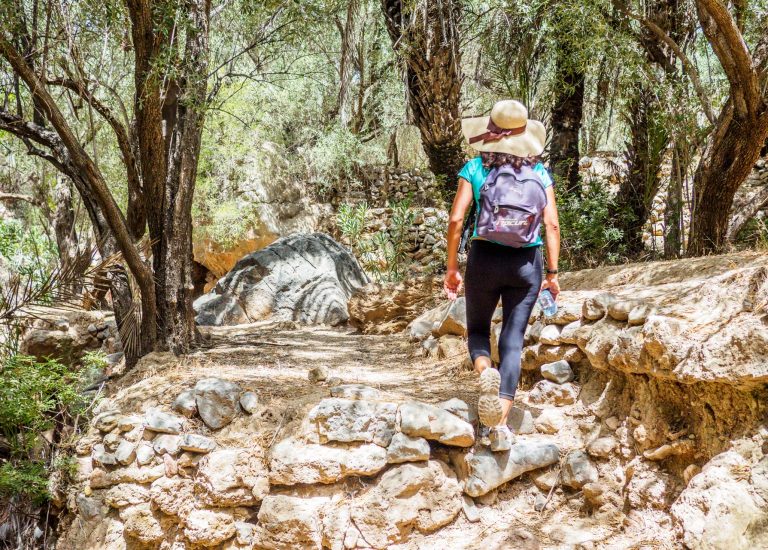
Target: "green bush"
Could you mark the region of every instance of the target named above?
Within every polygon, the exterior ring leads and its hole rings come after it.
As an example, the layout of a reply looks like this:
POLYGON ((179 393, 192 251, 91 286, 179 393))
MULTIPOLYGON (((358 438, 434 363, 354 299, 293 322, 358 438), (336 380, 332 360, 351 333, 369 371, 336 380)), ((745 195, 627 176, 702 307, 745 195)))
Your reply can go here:
POLYGON ((59 362, 51 360, 39 361, 32 357, 16 354, 7 357, 0 367, 0 433, 8 448, 7 454, 0 455, 0 498, 26 497, 37 505, 47 499, 48 456, 40 451, 43 433, 64 423, 84 411, 85 403, 79 391, 80 377, 59 362))
POLYGON ((570 270, 596 267, 602 265, 619 263, 626 260, 623 233, 613 215, 616 201, 605 184, 597 180, 591 180, 583 186, 581 196, 567 195, 558 197, 558 205, 561 236, 561 256, 560 263, 563 269, 570 270))

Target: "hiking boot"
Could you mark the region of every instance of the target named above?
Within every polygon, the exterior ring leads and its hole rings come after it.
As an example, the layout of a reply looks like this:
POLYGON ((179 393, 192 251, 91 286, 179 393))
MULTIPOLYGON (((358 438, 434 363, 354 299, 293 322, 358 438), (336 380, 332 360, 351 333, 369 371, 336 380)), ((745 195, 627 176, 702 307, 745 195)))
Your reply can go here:
POLYGON ((490 440, 490 447, 491 451, 496 452, 509 451, 515 440, 515 438, 508 426, 504 425, 500 425, 491 429, 489 438, 490 440))
POLYGON ((489 427, 497 426, 500 422, 503 414, 501 403, 499 399, 499 391, 501 379, 499 371, 494 368, 490 367, 484 370, 480 375, 479 385, 481 394, 478 401, 478 415, 482 424, 489 427))

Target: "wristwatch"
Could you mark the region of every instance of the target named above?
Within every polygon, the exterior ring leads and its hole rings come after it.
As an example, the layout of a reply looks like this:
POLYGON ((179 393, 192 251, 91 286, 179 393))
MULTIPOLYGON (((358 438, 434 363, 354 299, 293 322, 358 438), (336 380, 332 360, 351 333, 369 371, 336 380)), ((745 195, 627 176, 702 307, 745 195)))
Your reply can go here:
POLYGON ((552 270, 548 268, 546 270, 547 275, 548 274, 558 274, 558 270, 556 269, 552 270))

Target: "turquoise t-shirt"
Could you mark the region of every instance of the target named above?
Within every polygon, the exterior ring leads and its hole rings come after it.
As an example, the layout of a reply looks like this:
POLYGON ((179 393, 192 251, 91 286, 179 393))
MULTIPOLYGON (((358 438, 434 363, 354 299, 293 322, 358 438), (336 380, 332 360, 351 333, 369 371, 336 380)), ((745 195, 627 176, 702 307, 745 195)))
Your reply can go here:
MULTIPOLYGON (((472 159, 465 164, 457 176, 468 181, 472 186, 477 213, 479 216, 479 210, 480 190, 490 172, 483 167, 481 156, 479 156, 472 159)), ((550 176, 543 164, 537 163, 533 169, 540 178, 543 188, 546 189, 553 184, 550 176)), ((543 242, 540 235, 536 242, 526 245, 526 247, 541 246, 543 242)), ((476 224, 473 233, 473 238, 477 238, 477 228, 476 224)))

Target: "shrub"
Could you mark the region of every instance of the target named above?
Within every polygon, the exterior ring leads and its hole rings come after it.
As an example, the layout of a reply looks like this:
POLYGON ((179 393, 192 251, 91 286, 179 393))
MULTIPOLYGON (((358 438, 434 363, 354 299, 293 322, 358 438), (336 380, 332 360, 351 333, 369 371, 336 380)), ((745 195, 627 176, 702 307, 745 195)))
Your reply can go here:
POLYGON ((40 451, 46 447, 41 434, 64 423, 84 411, 85 404, 78 390, 80 383, 79 375, 71 371, 65 366, 54 360, 39 361, 34 358, 18 354, 8 355, 0 367, 0 434, 6 442, 8 450, 6 455, 0 455, 0 499, 23 497, 38 505, 48 498, 47 488, 48 460, 51 454, 40 451))
POLYGON ((617 201, 605 184, 597 180, 591 180, 582 187, 582 196, 568 195, 558 197, 558 205, 561 236, 561 266, 570 270, 596 267, 601 265, 617 263, 626 260, 625 247, 622 241, 623 233, 616 220, 611 214, 617 201))

